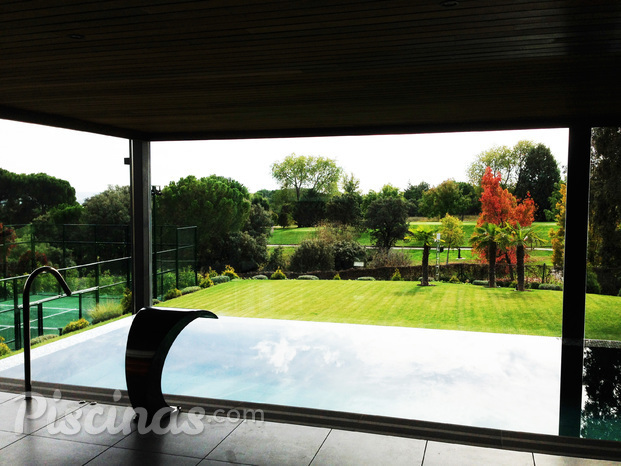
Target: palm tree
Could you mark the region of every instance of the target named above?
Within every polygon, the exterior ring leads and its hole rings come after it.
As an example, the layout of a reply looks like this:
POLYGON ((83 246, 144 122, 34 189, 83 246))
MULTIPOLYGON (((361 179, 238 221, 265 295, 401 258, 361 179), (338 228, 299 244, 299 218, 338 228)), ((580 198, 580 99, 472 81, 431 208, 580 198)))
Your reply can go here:
POLYGON ((507 230, 507 245, 510 247, 516 247, 517 279, 517 291, 524 291, 525 273, 524 261, 525 255, 525 247, 528 243, 532 246, 543 243, 543 240, 535 232, 533 228, 522 228, 518 222, 515 226, 508 225, 507 230))
POLYGON ((415 230, 410 232, 415 240, 421 242, 423 245, 422 270, 422 275, 421 286, 429 286, 429 280, 428 267, 430 248, 434 244, 436 231, 420 226, 415 230))
POLYGON ((488 286, 492 288, 496 288, 496 279, 495 268, 498 244, 503 241, 505 236, 502 228, 495 224, 489 223, 485 223, 482 225, 476 227, 470 239, 471 244, 477 248, 487 248, 488 270, 488 286))

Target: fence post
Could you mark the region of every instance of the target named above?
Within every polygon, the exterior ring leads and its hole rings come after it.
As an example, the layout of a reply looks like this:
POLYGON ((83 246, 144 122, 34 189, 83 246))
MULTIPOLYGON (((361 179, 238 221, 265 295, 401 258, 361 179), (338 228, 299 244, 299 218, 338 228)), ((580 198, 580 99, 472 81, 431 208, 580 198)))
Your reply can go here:
POLYGON ((193 265, 194 269, 195 281, 194 285, 197 286, 198 284, 198 272, 197 268, 198 260, 198 250, 197 246, 198 240, 198 228, 196 225, 194 228, 194 263, 193 265))
POLYGON ((542 280, 541 282, 542 284, 545 283, 546 268, 546 264, 544 263, 542 267, 542 280))
POLYGON ((81 292, 78 296, 79 302, 79 314, 78 318, 81 319, 82 317, 83 296, 83 295, 81 292))
POLYGON ((96 286, 95 292, 96 304, 99 304, 100 294, 99 288, 100 284, 100 280, 99 263, 96 263, 95 268, 95 288, 96 286))
POLYGON ((175 256, 175 267, 176 283, 175 288, 179 290, 179 228, 176 228, 176 235, 175 256))
POLYGON ((37 306, 37 326, 38 336, 44 335, 43 334, 43 303, 39 303, 37 306))
POLYGON ((21 337, 21 318, 19 308, 17 279, 12 280, 13 285, 14 307, 14 340, 15 350, 18 350, 22 348, 21 337))

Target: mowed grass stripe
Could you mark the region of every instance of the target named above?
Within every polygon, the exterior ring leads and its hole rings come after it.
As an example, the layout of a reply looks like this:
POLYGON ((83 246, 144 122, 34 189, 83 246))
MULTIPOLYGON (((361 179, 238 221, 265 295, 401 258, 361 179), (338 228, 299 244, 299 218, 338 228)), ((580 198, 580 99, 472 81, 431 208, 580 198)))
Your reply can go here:
MULTIPOLYGON (((242 280, 219 285, 166 302, 165 306, 210 310, 219 315, 244 317, 333 322, 504 333, 550 336, 561 336, 562 292, 537 290, 520 293, 508 288, 489 289, 477 286, 440 283, 431 287, 419 287, 416 282, 323 281, 272 281, 242 280)), ((621 340, 621 298, 588 294, 587 299, 586 338, 621 340)))

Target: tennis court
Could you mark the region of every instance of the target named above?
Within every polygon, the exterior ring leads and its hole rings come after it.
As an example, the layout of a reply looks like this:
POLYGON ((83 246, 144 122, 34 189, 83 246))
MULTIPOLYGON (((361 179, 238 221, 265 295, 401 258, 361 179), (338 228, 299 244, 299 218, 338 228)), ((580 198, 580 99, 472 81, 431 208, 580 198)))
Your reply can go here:
MULTIPOLYGON (((53 334, 58 335, 62 329, 70 322, 83 317, 89 320, 88 311, 96 307, 96 292, 93 290, 85 292, 78 292, 69 297, 60 297, 54 294, 38 294, 30 296, 30 315, 31 337, 35 337, 44 334, 53 334), (39 320, 41 316, 42 334, 39 330, 39 320)), ((0 302, 0 335, 11 348, 15 346, 10 343, 15 341, 15 305, 14 300, 0 302)), ((99 302, 113 301, 118 302, 121 297, 115 296, 100 295, 99 302)), ((18 300, 20 318, 22 322, 21 295, 18 300)))

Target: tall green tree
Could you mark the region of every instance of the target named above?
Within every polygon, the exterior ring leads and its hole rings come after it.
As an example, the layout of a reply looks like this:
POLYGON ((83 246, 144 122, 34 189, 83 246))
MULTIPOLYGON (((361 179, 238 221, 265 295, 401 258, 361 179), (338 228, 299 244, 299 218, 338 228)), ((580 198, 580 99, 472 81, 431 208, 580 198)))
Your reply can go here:
MULTIPOLYGON (((621 127, 599 127, 592 130, 591 164, 590 215, 590 244, 589 259, 593 265, 597 265, 609 268, 621 267, 621 190, 619 186, 621 178, 621 127)), ((605 290, 609 292, 613 290, 605 290)))
POLYGON ((459 185, 453 180, 449 179, 444 181, 439 185, 428 190, 423 195, 419 205, 420 212, 427 217, 440 218, 447 214, 452 215, 459 215, 464 209, 467 201, 463 199, 459 185))
POLYGON ((85 200, 83 208, 82 220, 88 224, 129 224, 131 219, 131 199, 129 186, 111 186, 104 191, 85 200))
POLYGON ((282 162, 274 163, 271 168, 273 178, 280 183, 282 188, 286 189, 291 188, 295 190, 297 202, 301 199, 303 189, 308 189, 321 194, 331 195, 337 191, 338 182, 341 177, 343 170, 337 166, 335 160, 317 156, 299 156, 292 154, 285 158, 282 162))
POLYGON ((43 173, 31 174, 17 174, 0 168, 0 221, 6 224, 24 224, 31 223, 33 219, 45 214, 52 208, 62 205, 72 206, 76 203, 75 190, 69 182, 43 173))
POLYGON ((514 194, 518 199, 524 199, 529 194, 537 206, 535 213, 535 221, 545 221, 545 210, 551 210, 550 198, 555 191, 555 187, 561 180, 560 170, 557 162, 551 152, 549 148, 542 144, 537 144, 527 150, 523 160, 523 164, 519 172, 518 179, 515 187, 514 194))
POLYGON ((420 212, 420 202, 422 198, 424 193, 430 189, 430 185, 424 181, 416 185, 412 185, 408 182, 408 186, 403 193, 404 198, 408 201, 409 216, 418 216, 422 215, 420 212))
POLYGON ((409 225, 407 220, 408 218, 408 210, 406 201, 401 197, 388 197, 384 198, 379 198, 371 202, 367 209, 365 220, 365 226, 371 230, 371 237, 378 248, 387 250, 394 246, 398 240, 403 239, 408 232, 409 225))
POLYGON ((223 262, 228 259, 226 244, 231 234, 241 232, 248 218, 251 205, 250 198, 247 188, 237 181, 219 176, 213 175, 198 179, 193 176, 182 178, 177 182, 172 182, 162 190, 162 195, 158 201, 159 207, 157 215, 160 222, 176 225, 196 225, 198 229, 198 236, 199 260, 202 266, 223 262))

